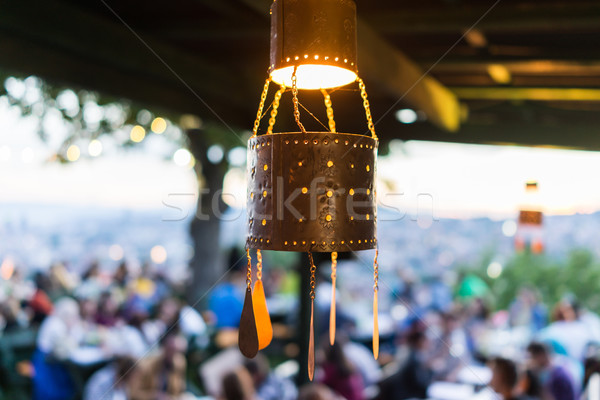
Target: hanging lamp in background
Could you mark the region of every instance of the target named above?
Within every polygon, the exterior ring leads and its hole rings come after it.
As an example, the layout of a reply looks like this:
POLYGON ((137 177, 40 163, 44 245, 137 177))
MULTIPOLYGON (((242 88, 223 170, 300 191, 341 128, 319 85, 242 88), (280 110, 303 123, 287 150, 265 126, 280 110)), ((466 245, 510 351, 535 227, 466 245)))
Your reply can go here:
POLYGON ((543 215, 541 203, 539 195, 539 189, 538 182, 534 180, 526 181, 524 197, 520 206, 517 230, 515 237, 515 247, 518 252, 528 250, 535 254, 542 253, 544 249, 543 238, 543 215))
MULTIPOLYGON (((338 252, 377 249, 376 226, 376 162, 378 141, 373 124, 365 87, 358 74, 356 52, 356 7, 353 0, 274 0, 271 9, 271 59, 268 76, 261 96, 252 136, 248 143, 248 186, 247 287, 239 333, 239 347, 244 356, 251 357, 270 343, 273 333, 262 286, 262 250, 307 252, 309 257, 311 313, 308 362, 308 374, 311 381, 314 375, 314 329, 315 267, 312 252, 331 252, 332 300, 330 314, 330 343, 335 341, 335 290, 338 252), (362 98, 366 116, 366 125, 355 129, 366 133, 337 133, 329 88, 356 83, 362 98), (300 119, 299 90, 321 90, 327 115, 329 131, 319 132, 306 130, 300 119), (291 92, 294 118, 299 132, 273 132, 281 97, 291 92), (273 98, 268 125, 264 134, 258 134, 271 81, 280 85, 273 98), (257 253, 256 281, 253 289, 251 250, 257 253)), ((374 357, 378 358, 379 340, 377 316, 378 270, 376 250, 374 262, 373 343, 374 357)))

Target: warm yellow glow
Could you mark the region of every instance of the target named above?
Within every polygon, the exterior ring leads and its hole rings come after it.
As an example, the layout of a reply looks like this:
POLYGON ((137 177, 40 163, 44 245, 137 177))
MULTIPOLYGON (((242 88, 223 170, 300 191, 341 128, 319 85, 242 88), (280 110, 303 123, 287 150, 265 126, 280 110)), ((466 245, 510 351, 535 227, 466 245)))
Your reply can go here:
POLYGON ((136 125, 131 129, 130 136, 131 141, 136 142, 140 142, 144 139, 146 134, 145 130, 142 126, 138 125, 136 125))
POLYGON ((302 189, 302 193, 305 194, 308 192, 308 188, 307 187, 303 187, 302 189))
MULTIPOLYGON (((310 89, 331 88, 346 85, 355 81, 357 76, 355 72, 345 68, 329 65, 306 64, 298 66, 296 75, 297 77, 297 85, 298 89, 310 89)), ((272 79, 275 83, 282 84, 288 87, 292 87, 292 76, 294 69, 293 65, 272 71, 271 74, 272 79)))
POLYGON ((73 162, 78 160, 80 156, 80 150, 78 146, 76 145, 71 145, 67 150, 66 156, 68 161, 73 162))
POLYGON ((331 197, 333 196, 333 192, 331 191, 327 191, 326 195, 328 196, 326 197, 331 197))
POLYGON ((330 215, 326 215, 326 221, 331 221, 332 220, 332 216, 330 215))
POLYGON ((11 258, 5 258, 0 267, 0 277, 5 280, 9 280, 12 276, 14 272, 15 268, 14 262, 13 262, 11 258))
POLYGON ((328 167, 332 167, 333 165, 333 161, 328 161, 327 164, 328 167))
POLYGON ((157 264, 161 264, 165 262, 167 259, 167 252, 165 248, 164 247, 160 245, 155 245, 157 246, 152 247, 150 254, 152 261, 157 264))
POLYGON ((156 117, 153 121, 151 125, 151 129, 154 133, 159 134, 161 134, 166 130, 167 126, 166 120, 160 117, 156 117))
POLYGON ((510 83, 511 79, 511 74, 509 70, 503 65, 499 64, 492 64, 488 66, 488 73, 493 80, 497 83, 502 84, 506 84, 510 83))

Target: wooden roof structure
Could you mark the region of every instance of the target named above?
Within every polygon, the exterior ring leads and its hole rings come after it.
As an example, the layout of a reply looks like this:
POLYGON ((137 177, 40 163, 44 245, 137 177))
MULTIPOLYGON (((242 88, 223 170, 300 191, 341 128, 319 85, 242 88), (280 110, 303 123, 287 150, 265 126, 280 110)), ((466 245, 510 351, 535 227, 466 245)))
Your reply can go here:
MULTIPOLYGON (((366 83, 379 135, 382 139, 413 139, 456 142, 535 145, 599 150, 600 142, 600 3, 592 0, 428 0, 358 0, 359 71, 366 83), (423 120, 409 125, 401 124, 395 116, 397 110, 408 107, 420 111, 423 120)), ((109 96, 126 98, 157 109, 179 113, 191 113, 241 130, 251 128, 268 65, 270 0, 173 0, 168 2, 124 0, 31 0, 0 3, 0 68, 15 74, 34 74, 56 84, 94 89, 109 96)), ((365 126, 364 116, 356 112, 360 105, 357 93, 342 90, 332 95, 334 103, 349 105, 335 115, 343 130, 355 132, 365 126)), ((322 100, 310 95, 300 99, 310 107, 322 107, 322 100)), ((294 129, 292 125, 282 110, 281 129, 294 129)))

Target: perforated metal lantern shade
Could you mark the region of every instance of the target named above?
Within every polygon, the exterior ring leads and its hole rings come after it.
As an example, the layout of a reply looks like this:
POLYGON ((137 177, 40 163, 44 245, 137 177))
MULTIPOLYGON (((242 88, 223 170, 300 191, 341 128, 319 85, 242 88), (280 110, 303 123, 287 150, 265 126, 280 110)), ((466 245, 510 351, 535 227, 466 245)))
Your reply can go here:
POLYGON ((376 189, 375 184, 377 140, 367 136, 341 133, 320 132, 270 134, 251 138, 248 145, 248 247, 266 250, 328 252, 339 252, 371 249, 376 248, 376 189))
POLYGON ((291 79, 294 67, 297 67, 297 88, 302 89, 330 88, 345 85, 356 80, 357 72, 356 7, 353 0, 275 0, 271 8, 271 40, 270 73, 274 82, 292 87, 291 79))

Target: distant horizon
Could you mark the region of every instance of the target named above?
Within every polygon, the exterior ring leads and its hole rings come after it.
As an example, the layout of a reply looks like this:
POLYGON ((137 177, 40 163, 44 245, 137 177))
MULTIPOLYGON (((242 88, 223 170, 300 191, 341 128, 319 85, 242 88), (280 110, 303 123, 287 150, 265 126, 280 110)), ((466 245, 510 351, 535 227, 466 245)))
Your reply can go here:
MULTIPOLYGON (((591 214, 600 210, 600 186, 592 185, 600 168, 600 152, 523 147, 392 140, 389 155, 378 157, 378 200, 412 214, 420 210, 436 217, 461 219, 477 217, 504 219, 514 216, 522 203, 525 182, 534 179, 540 183, 540 205, 547 215, 591 214)), ((50 161, 53 147, 65 133, 61 121, 53 120, 47 124, 51 135, 44 143, 36 133, 38 120, 34 117, 24 117, 4 99, 0 99, 0 203, 41 203, 145 209, 159 208, 168 201, 190 210, 194 209, 198 192, 196 175, 189 166, 179 166, 174 161, 174 153, 182 146, 164 135, 150 134, 141 143, 131 148, 121 148, 116 137, 126 135, 127 127, 99 138, 104 150, 100 157, 82 157, 77 161, 66 164, 50 161)), ((232 195, 225 201, 240 207, 246 200, 245 169, 237 166, 227 173, 223 191, 232 195)))

